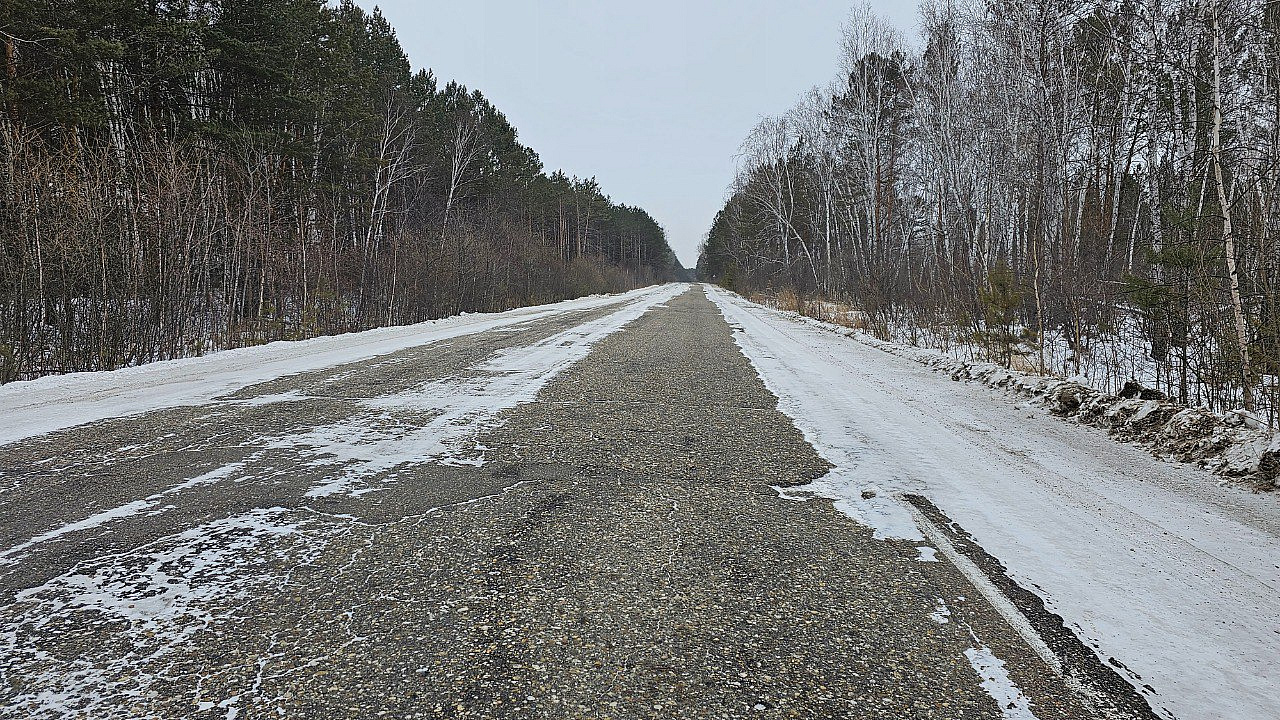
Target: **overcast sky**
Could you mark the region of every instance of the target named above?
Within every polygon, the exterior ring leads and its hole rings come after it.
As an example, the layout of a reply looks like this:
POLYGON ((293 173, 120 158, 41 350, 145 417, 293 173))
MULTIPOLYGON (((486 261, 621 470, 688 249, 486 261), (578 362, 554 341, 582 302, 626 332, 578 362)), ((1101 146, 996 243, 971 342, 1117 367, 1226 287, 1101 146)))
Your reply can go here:
MULTIPOLYGON (((595 176, 614 201, 644 207, 667 231, 671 245, 686 266, 695 264, 698 246, 723 202, 738 146, 761 115, 786 111, 808 88, 828 82, 836 71, 840 26, 853 6, 853 0, 648 0, 633 2, 577 0, 470 0, 460 1, 382 0, 376 3, 394 27, 414 67, 430 67, 441 81, 453 79, 485 94, 519 131, 521 141, 538 152, 548 172, 558 168, 581 177, 595 176)), ((875 11, 907 31, 915 32, 917 0, 873 0, 875 11)), ((360 0, 368 10, 375 2, 360 0)))

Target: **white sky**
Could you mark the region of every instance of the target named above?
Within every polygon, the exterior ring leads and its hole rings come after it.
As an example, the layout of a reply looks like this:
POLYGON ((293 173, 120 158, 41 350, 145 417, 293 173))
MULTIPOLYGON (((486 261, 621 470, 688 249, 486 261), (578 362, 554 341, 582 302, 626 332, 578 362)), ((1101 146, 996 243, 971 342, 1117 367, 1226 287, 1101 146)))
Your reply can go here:
MULTIPOLYGON (((572 0, 460 0, 428 3, 417 0, 381 0, 376 3, 396 29, 414 67, 430 67, 442 82, 453 79, 484 93, 518 130, 521 141, 538 152, 549 172, 558 168, 581 177, 595 176, 614 201, 644 207, 667 231, 670 243, 686 266, 693 267, 700 243, 723 202, 739 144, 761 115, 786 111, 808 88, 828 82, 836 72, 840 26, 853 6, 853 0, 646 0, 639 2, 572 0)), ((915 29, 917 0, 872 0, 873 9, 911 34, 915 29)), ((373 0, 360 0, 361 5, 372 10, 373 0)))

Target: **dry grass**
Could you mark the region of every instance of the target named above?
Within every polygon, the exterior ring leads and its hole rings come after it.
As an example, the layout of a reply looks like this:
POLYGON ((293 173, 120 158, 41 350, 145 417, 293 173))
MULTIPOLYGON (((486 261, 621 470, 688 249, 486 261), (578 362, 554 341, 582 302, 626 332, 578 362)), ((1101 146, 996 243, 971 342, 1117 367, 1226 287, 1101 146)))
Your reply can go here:
POLYGON ((1037 360, 1030 356, 1015 354, 1012 359, 1011 364, 1011 369, 1018 372, 1031 375, 1037 375, 1041 374, 1037 360))
POLYGON ((807 315, 816 319, 852 329, 865 330, 870 327, 870 318, 866 313, 855 309, 847 304, 828 301, 816 301, 809 304, 807 315))
POLYGON ((846 306, 840 306, 842 309, 832 314, 830 322, 846 327, 859 330, 868 330, 871 326, 870 317, 864 312, 855 310, 846 306))
POLYGON ((805 314, 806 301, 803 297, 790 288, 780 291, 776 299, 777 307, 782 310, 801 314, 805 314))
POLYGON ((818 298, 806 298, 792 289, 787 288, 772 296, 761 292, 752 292, 745 295, 748 300, 784 311, 805 315, 821 321, 836 324, 847 328, 865 330, 871 327, 871 318, 864 312, 843 303, 829 301, 818 298))

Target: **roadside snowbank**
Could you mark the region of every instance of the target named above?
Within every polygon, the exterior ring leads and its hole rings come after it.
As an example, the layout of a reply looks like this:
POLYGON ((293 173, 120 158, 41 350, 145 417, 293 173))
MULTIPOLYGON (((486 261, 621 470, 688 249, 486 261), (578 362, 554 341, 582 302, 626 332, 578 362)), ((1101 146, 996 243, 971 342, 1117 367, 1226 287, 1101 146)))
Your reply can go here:
POLYGON ((597 309, 667 292, 662 285, 614 295, 598 295, 546 305, 528 307, 497 313, 467 314, 406 326, 398 326, 298 341, 279 341, 264 345, 217 352, 205 356, 157 362, 113 371, 74 373, 0 385, 0 446, 30 437, 107 418, 128 416, 168 407, 202 404, 245 387, 287 375, 361 361, 409 348, 576 311, 597 309))
POLYGON ((1164 459, 1195 464, 1223 477, 1255 483, 1258 488, 1275 489, 1280 482, 1280 436, 1274 436, 1259 421, 1242 410, 1222 415, 1200 408, 1186 408, 1169 401, 1165 395, 1130 381, 1117 395, 1101 392, 1077 380, 1020 373, 996 364, 955 359, 940 352, 882 341, 862 331, 851 331, 805 317, 805 322, 825 326, 872 347, 919 362, 956 380, 968 380, 1028 397, 1046 406, 1055 415, 1107 430, 1120 440, 1142 444, 1164 459))
POLYGON ((1148 448, 1161 459, 1194 464, 1229 480, 1268 490, 1280 487, 1280 435, 1273 434, 1256 418, 1242 410, 1219 415, 1203 408, 1188 408, 1172 402, 1164 394, 1130 381, 1115 395, 1091 387, 1081 378, 1066 379, 1020 372, 993 363, 958 359, 940 351, 880 340, 869 333, 795 313, 778 310, 799 321, 824 330, 840 334, 880 350, 918 362, 957 381, 971 381, 1024 396, 1048 408, 1054 415, 1103 429, 1119 440, 1137 443, 1148 448))

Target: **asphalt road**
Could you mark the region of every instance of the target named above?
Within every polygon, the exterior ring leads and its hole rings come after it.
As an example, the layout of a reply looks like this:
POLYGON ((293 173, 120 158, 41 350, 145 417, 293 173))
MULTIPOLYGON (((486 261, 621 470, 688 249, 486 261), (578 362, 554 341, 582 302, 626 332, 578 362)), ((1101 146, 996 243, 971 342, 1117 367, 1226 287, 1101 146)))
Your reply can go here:
POLYGON ((699 288, 694 287, 606 334, 620 306, 575 312, 405 350, 370 361, 279 378, 207 404, 99 422, 0 446, 0 718, 670 718, 1026 718, 1087 718, 1099 715, 1022 639, 947 558, 911 543, 879 540, 824 501, 784 500, 773 487, 803 484, 827 471, 735 345, 728 324, 699 288))

